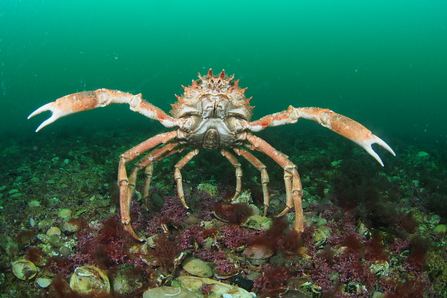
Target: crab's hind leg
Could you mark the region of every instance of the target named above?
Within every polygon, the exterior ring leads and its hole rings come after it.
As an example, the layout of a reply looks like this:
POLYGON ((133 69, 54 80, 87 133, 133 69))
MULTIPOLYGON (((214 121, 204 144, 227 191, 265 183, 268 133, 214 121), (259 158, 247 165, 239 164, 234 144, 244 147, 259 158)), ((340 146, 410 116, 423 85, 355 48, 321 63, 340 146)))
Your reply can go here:
POLYGON ((175 166, 174 177, 177 183, 177 188, 178 196, 180 200, 184 207, 189 209, 189 207, 186 203, 184 195, 183 184, 181 170, 191 159, 199 153, 199 149, 194 149, 186 154, 175 166))
MULTIPOLYGON (((240 148, 236 148, 232 149, 239 155, 242 156, 252 164, 256 169, 260 171, 261 175, 261 181, 263 193, 263 197, 264 209, 263 215, 265 216, 268 210, 268 208, 270 204, 270 197, 268 189, 269 177, 266 167, 261 161, 252 154, 249 152, 240 148)), ((257 149, 252 146, 248 146, 247 144, 247 148, 249 148, 253 150, 257 149)))
POLYGON ((126 231, 139 241, 143 241, 143 239, 137 236, 131 225, 130 208, 131 194, 135 183, 137 170, 134 170, 129 180, 126 168, 126 164, 139 156, 143 153, 162 143, 166 143, 174 139, 177 135, 177 131, 171 131, 171 132, 159 134, 143 142, 122 154, 120 157, 118 172, 118 185, 120 189, 120 206, 121 220, 126 231))
POLYGON ((145 168, 144 173, 146 177, 144 189, 143 194, 144 197, 147 197, 149 193, 149 188, 152 178, 153 171, 155 163, 164 158, 175 153, 179 152, 181 150, 173 150, 179 144, 175 143, 169 143, 165 145, 155 149, 140 160, 135 166, 129 178, 129 183, 128 181, 129 189, 129 197, 132 197, 136 184, 137 174, 141 169, 145 168))
POLYGON ((301 182, 296 166, 290 161, 286 155, 278 151, 265 141, 260 138, 248 133, 247 136, 247 141, 249 141, 253 149, 264 153, 270 157, 282 167, 284 171, 284 177, 286 192, 286 207, 278 216, 286 214, 288 210, 295 208, 295 224, 294 229, 300 233, 304 231, 304 221, 302 205, 302 198, 303 194, 301 182))
POLYGON ((29 115, 28 119, 45 111, 51 111, 52 113, 51 117, 43 122, 36 130, 36 132, 60 118, 76 113, 110 105, 111 104, 129 104, 131 110, 140 113, 149 118, 160 121, 165 127, 172 127, 176 125, 178 121, 165 113, 165 112, 142 99, 141 94, 135 95, 128 93, 115 90, 103 89, 105 88, 92 91, 88 91, 80 92, 64 96, 53 102, 48 103, 42 106, 29 115))
POLYGON ((231 200, 233 200, 237 198, 240 194, 242 190, 242 170, 241 165, 238 161, 232 154, 227 151, 223 149, 222 148, 221 153, 222 155, 228 159, 235 169, 236 183, 236 188, 235 193, 232 198, 231 200))

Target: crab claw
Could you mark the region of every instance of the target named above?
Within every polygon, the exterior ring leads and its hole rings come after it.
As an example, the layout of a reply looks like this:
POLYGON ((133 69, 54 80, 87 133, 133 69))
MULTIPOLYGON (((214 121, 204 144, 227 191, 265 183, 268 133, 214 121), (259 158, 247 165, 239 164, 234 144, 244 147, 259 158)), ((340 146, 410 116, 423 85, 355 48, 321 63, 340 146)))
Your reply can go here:
POLYGON ((375 143, 381 146, 395 156, 396 156, 395 152, 393 150, 388 144, 378 137, 374 135, 370 132, 370 134, 369 138, 361 140, 354 139, 350 138, 350 139, 361 147, 377 160, 381 166, 385 166, 384 165, 381 159, 377 153, 372 149, 371 145, 375 143))
POLYGON ((52 113, 51 117, 46 120, 42 123, 40 125, 36 130, 37 133, 40 130, 44 127, 52 123, 60 118, 64 117, 71 114, 75 113, 75 111, 64 111, 59 108, 57 102, 51 102, 49 103, 44 105, 39 108, 29 115, 28 118, 29 119, 45 111, 51 111, 52 113))
POLYGON ((349 139, 357 144, 367 151, 371 156, 375 158, 380 165, 385 166, 377 153, 372 148, 371 144, 378 144, 395 156, 396 155, 392 148, 382 140, 361 124, 356 121, 328 109, 324 109, 312 107, 308 108, 293 108, 291 105, 288 110, 290 114, 289 119, 285 119, 292 123, 297 121, 298 118, 303 118, 315 121, 324 127, 328 128, 344 137, 349 139))
POLYGON ((357 144, 370 154, 373 158, 374 157, 381 166, 385 166, 377 153, 373 149, 371 145, 373 144, 377 144, 381 146, 395 156, 396 154, 388 144, 374 134, 360 123, 345 116, 341 115, 329 110, 324 110, 326 111, 321 112, 319 116, 320 124, 349 139, 357 144))

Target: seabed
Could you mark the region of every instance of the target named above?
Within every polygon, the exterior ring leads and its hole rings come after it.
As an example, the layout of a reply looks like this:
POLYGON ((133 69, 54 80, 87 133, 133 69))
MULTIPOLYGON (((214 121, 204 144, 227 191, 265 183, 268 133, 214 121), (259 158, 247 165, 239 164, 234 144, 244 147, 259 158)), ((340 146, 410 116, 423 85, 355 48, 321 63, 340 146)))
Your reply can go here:
POLYGON ((273 128, 257 134, 286 155, 297 165, 303 183, 306 230, 300 236, 290 230, 295 215, 292 211, 281 218, 274 217, 284 208, 283 170, 265 155, 255 154, 267 167, 270 177, 271 203, 266 217, 262 216, 262 193, 259 172, 240 158, 243 170, 243 196, 231 204, 235 183, 234 169, 218 151, 204 150, 182 169, 186 199, 190 209, 185 209, 177 199, 172 167, 186 152, 169 157, 156 164, 149 197, 143 198, 144 174, 139 176, 131 205, 132 224, 137 234, 148 239, 143 243, 137 242, 124 231, 120 222, 118 188, 116 182, 118 160, 121 153, 161 131, 138 128, 128 130, 122 129, 91 130, 71 128, 58 132, 7 138, 0 152, 0 251, 0 297, 148 297, 149 289, 160 288, 160 295, 187 295, 181 297, 447 297, 447 253, 446 249, 447 191, 446 148, 430 146, 422 148, 398 139, 384 138, 397 153, 395 158, 380 147, 375 148, 386 164, 383 168, 365 152, 349 141, 330 132, 317 132, 286 128, 273 128))

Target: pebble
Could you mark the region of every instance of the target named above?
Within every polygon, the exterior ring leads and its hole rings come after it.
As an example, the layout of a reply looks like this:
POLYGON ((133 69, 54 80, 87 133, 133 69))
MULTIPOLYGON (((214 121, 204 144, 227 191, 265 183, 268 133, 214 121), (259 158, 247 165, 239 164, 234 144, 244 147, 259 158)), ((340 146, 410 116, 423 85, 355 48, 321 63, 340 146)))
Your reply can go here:
POLYGON ((11 195, 13 194, 18 193, 19 193, 18 189, 12 189, 7 193, 11 195))
POLYGON ((65 209, 60 209, 58 212, 58 217, 65 219, 69 217, 71 217, 72 213, 73 212, 69 209, 63 208, 65 209))
POLYGON ((203 191, 208 194, 212 196, 216 196, 220 194, 219 193, 218 187, 208 183, 202 183, 197 186, 197 189, 203 191))
POLYGON ((48 278, 38 278, 36 281, 37 284, 42 288, 46 288, 50 286, 52 282, 52 279, 48 278))
POLYGON ((28 207, 33 208, 33 207, 37 207, 41 206, 41 205, 40 201, 34 200, 32 201, 31 201, 28 203, 28 207))
MULTIPOLYGON (((180 286, 194 293, 199 297, 203 293, 201 289, 205 286, 211 289, 211 295, 207 297, 221 297, 244 298, 253 298, 254 296, 244 289, 236 286, 220 282, 209 278, 205 278, 190 276, 179 276, 172 282, 173 286, 180 286), (225 295, 231 295, 229 296, 223 296, 225 295)), ((145 298, 150 296, 142 296, 145 298)), ((172 297, 178 297, 177 295, 172 297)))
POLYGON ((212 268, 205 262, 197 258, 187 258, 183 263, 183 269, 192 275, 198 276, 201 277, 211 277, 213 274, 212 268))
POLYGON ((438 233, 445 234, 447 230, 447 226, 444 224, 440 224, 438 225, 434 228, 433 232, 438 233))
POLYGON ((61 230, 62 230, 66 233, 73 233, 78 231, 80 227, 79 224, 73 223, 69 221, 64 221, 61 226, 61 230))
POLYGON ((46 235, 50 237, 50 236, 55 235, 61 235, 62 232, 61 232, 60 228, 56 227, 52 227, 47 231, 46 235))
POLYGON ((154 298, 165 297, 186 298, 197 298, 198 296, 191 292, 183 288, 167 286, 163 286, 161 287, 149 289, 143 293, 143 298, 154 298))
POLYGON ((255 244, 246 248, 242 254, 248 258, 249 259, 255 260, 259 260, 266 259, 272 256, 274 253, 273 249, 265 245, 261 244, 255 244))

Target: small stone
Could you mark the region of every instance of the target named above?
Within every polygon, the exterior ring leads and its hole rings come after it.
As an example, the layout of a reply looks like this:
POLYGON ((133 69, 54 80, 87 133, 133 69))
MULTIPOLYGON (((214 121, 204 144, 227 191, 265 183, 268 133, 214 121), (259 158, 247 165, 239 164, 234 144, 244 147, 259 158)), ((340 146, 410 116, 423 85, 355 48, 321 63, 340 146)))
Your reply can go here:
POLYGON ((187 258, 183 263, 183 269, 189 273, 196 276, 203 277, 211 277, 213 274, 212 268, 205 262, 197 258, 187 258))
POLYGON ((38 223, 38 228, 42 230, 47 229, 45 228, 51 227, 51 226, 54 222, 56 220, 50 219, 44 219, 38 223))
POLYGON ((160 195, 155 192, 150 196, 150 199, 153 205, 156 209, 160 209, 162 208, 164 204, 164 200, 160 195))
POLYGON ((259 215, 251 215, 242 226, 258 230, 267 230, 272 226, 273 222, 274 221, 270 218, 259 215))
POLYGON ((40 201, 34 200, 32 202, 31 200, 28 204, 28 207, 31 208, 33 208, 41 206, 41 205, 40 201))
POLYGON ((61 232, 60 228, 56 227, 52 227, 47 231, 46 235, 47 233, 47 236, 57 235, 57 236, 61 235, 62 232, 61 232))
MULTIPOLYGON (((209 288, 212 294, 207 297, 224 297, 223 295, 227 294, 234 298, 254 298, 248 291, 237 286, 231 285, 214 280, 209 278, 205 278, 190 276, 178 276, 172 283, 173 286, 180 286, 192 292, 198 296, 196 297, 203 297, 203 292, 201 289, 204 287, 209 288)), ((144 296, 144 298, 149 297, 158 297, 156 296, 144 296)), ((173 294, 169 295, 176 298, 179 296, 175 296, 174 297, 173 294)))
POLYGON ((42 288, 46 288, 50 286, 52 282, 52 279, 48 278, 38 278, 36 281, 37 284, 42 288))
POLYGON ((256 244, 249 246, 241 253, 249 259, 256 260, 261 260, 266 259, 272 256, 274 253, 273 249, 265 245, 261 244, 256 244))
POLYGON ((250 190, 245 190, 241 192, 241 193, 238 197, 233 200, 232 199, 232 204, 241 203, 247 203, 249 204, 253 202, 250 190))
POLYGON ((30 179, 31 182, 36 183, 40 182, 40 179, 38 177, 34 177, 30 179))
POLYGON ((72 213, 73 212, 69 209, 63 208, 65 209, 60 209, 58 212, 58 217, 65 219, 69 217, 71 217, 72 213))
POLYGON ((68 247, 64 245, 63 245, 59 248, 59 252, 63 257, 68 258, 72 252, 72 250, 68 247))
POLYGON ((440 224, 436 226, 433 230, 433 232, 438 233, 445 234, 447 231, 447 225, 443 224, 440 224))
POLYGON ((76 222, 71 222, 70 220, 68 221, 63 222, 61 226, 61 230, 65 232, 66 233, 74 233, 78 231, 80 227, 78 223, 77 225, 76 222))
POLYGON ((331 229, 325 226, 320 226, 315 229, 314 236, 313 245, 317 247, 318 247, 324 244, 326 241, 331 232, 331 229))
POLYGON ((216 196, 220 194, 219 193, 218 187, 208 183, 202 183, 197 186, 197 188, 198 190, 203 191, 212 196, 216 196))
POLYGON ((381 260, 377 260, 370 265, 370 270, 374 275, 382 277, 384 276, 388 276, 390 272, 390 266, 388 262, 386 261, 381 260))
POLYGON ((419 151, 417 155, 419 157, 425 157, 430 155, 426 152, 424 151, 419 151))
POLYGON ((196 298, 200 297, 189 291, 186 289, 180 287, 162 286, 163 287, 159 287, 146 290, 143 294, 143 298, 152 298, 165 297, 186 298, 196 298))

